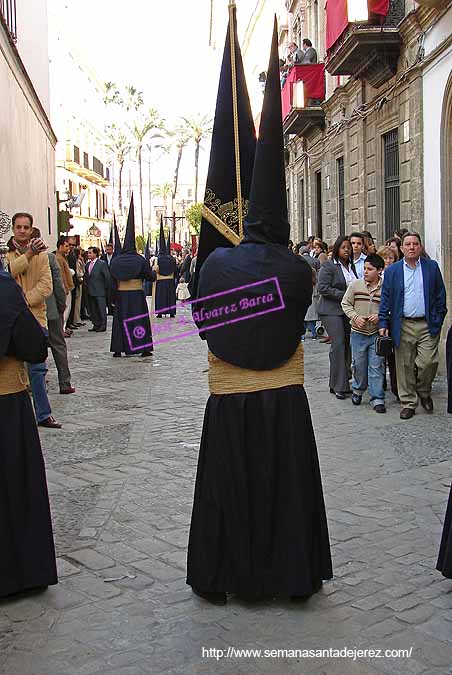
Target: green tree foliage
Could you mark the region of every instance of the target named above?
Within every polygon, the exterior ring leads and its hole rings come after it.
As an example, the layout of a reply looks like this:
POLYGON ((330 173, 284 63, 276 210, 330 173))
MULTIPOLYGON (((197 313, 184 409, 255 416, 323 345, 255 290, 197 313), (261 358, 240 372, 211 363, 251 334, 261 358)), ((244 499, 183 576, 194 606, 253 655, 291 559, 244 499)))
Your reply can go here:
POLYGON ((202 216, 202 211, 203 203, 195 203, 190 207, 186 210, 185 215, 190 227, 194 232, 194 233, 199 235, 200 231, 202 216))
POLYGON ((140 252, 144 253, 146 244, 145 239, 142 235, 138 235, 135 237, 136 247, 137 251, 140 252))

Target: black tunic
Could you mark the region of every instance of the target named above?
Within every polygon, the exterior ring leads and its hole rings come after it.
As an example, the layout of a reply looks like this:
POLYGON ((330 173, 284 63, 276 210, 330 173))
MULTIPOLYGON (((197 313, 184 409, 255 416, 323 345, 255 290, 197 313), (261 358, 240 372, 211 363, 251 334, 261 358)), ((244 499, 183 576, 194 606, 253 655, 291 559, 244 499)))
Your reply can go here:
MULTIPOLYGON (((316 591, 324 579, 332 578, 332 570, 328 533, 317 452, 308 401, 302 385, 241 394, 211 395, 207 403, 200 449, 189 543, 187 583, 201 591, 234 593, 257 596, 270 595, 309 595, 316 591)), ((274 277, 278 279, 286 308, 204 333, 210 349, 216 356, 237 366, 267 371, 286 362, 295 352, 300 342, 305 312, 311 301, 312 279, 310 267, 283 246, 243 243, 234 249, 218 249, 208 257, 201 272, 198 298, 274 277)), ((195 319, 213 308, 216 299, 194 304, 195 319)), ((207 321, 199 321, 199 328, 206 328, 207 321)), ((262 292, 258 286, 248 296, 262 292)), ((240 301, 241 290, 234 295, 240 301)), ((268 291, 271 282, 263 285, 268 291)))
POLYGON ((452 579, 452 485, 451 485, 445 518, 439 554, 437 565, 437 569, 442 572, 443 576, 452 579))
MULTIPOLYGON (((155 311, 156 315, 163 314, 176 315, 176 291, 175 278, 164 280, 158 280, 156 284, 155 311)), ((158 255, 159 274, 163 276, 176 275, 176 262, 173 256, 169 255, 158 255)))
MULTIPOLYGON (((43 587, 57 583, 56 563, 45 470, 39 436, 29 395, 25 391, 13 394, 0 395, 0 418, 3 422, 0 437, 0 538, 1 544, 0 565, 0 597, 38 587, 43 587)), ((2 366, 2 358, 7 355, 25 361, 36 363, 44 362, 47 356, 46 338, 40 326, 25 304, 21 291, 15 282, 1 273, 0 284, 0 370, 2 366)))
POLYGON ((137 253, 121 253, 112 260, 110 272, 114 282, 114 294, 115 304, 110 351, 117 353, 134 354, 144 351, 153 351, 152 333, 148 307, 144 290, 118 291, 118 282, 136 279, 152 282, 157 277, 150 267, 150 262, 137 253), (141 329, 136 338, 134 335, 134 329, 141 329))
POLYGON ((448 332, 446 344, 446 356, 447 368, 448 390, 448 405, 447 409, 448 413, 452 414, 452 324, 448 332))

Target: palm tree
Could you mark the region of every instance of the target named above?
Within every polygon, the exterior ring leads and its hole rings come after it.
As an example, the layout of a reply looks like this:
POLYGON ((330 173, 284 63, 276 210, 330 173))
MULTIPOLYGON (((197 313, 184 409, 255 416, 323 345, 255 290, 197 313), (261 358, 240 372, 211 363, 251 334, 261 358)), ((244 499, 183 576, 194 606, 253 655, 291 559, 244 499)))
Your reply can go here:
POLYGON ((167 209, 167 201, 168 197, 172 194, 172 185, 167 182, 161 184, 154 187, 152 191, 153 196, 159 197, 163 200, 164 212, 166 217, 167 209))
POLYGON ((174 204, 176 197, 180 167, 183 151, 191 138, 191 130, 184 122, 181 125, 177 127, 171 132, 169 132, 169 136, 173 137, 175 146, 177 150, 177 158, 172 192, 171 209, 172 213, 174 210, 174 204))
POLYGON ((119 90, 116 84, 112 82, 104 82, 104 96, 103 101, 106 106, 112 104, 119 105, 119 106, 123 105, 123 99, 119 90))
POLYGON ((194 203, 198 203, 198 183, 199 161, 199 154, 202 141, 206 139, 212 132, 212 119, 206 115, 202 116, 199 113, 198 116, 187 118, 182 118, 183 121, 187 126, 191 133, 191 137, 195 144, 195 184, 194 203))
POLYGON ((106 147, 111 154, 113 159, 119 165, 118 184, 118 200, 119 212, 122 213, 122 173, 125 161, 131 149, 131 143, 124 129, 112 123, 111 125, 107 126, 105 132, 107 140, 106 147))
POLYGON ((126 92, 125 100, 123 101, 126 111, 128 112, 133 108, 136 112, 144 105, 143 93, 139 91, 133 86, 130 85, 125 87, 125 94, 126 92))
MULTIPOLYGON (((146 138, 153 129, 159 130, 163 130, 163 121, 156 109, 151 108, 145 113, 141 113, 135 120, 130 128, 131 133, 134 140, 139 169, 139 183, 140 207, 142 234, 144 238, 144 221, 143 198, 142 160, 142 155, 143 145, 146 138)), ((161 134, 153 134, 152 137, 161 136, 161 134)))

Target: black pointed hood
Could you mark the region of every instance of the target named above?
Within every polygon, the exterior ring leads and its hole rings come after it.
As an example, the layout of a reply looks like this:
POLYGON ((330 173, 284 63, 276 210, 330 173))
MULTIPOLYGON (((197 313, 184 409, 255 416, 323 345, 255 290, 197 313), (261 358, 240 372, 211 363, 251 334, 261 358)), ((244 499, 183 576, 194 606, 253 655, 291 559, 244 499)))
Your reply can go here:
POLYGON ((170 226, 168 234, 167 245, 167 254, 171 254, 171 226, 170 226))
POLYGON ((111 224, 110 229, 108 244, 109 245, 113 246, 113 224, 111 224))
POLYGON ((258 138, 255 157, 249 207, 244 226, 245 235, 244 240, 265 243, 275 243, 288 246, 290 228, 288 220, 284 156, 284 147, 282 121, 277 22, 275 16, 272 44, 258 138))
POLYGON ((158 250, 159 255, 165 255, 167 254, 165 238, 163 226, 163 218, 161 215, 160 226, 159 247, 159 252, 158 250))
POLYGON ((135 232, 134 205, 134 198, 132 194, 128 215, 127 222, 126 231, 122 248, 122 253, 137 253, 136 249, 135 232))
POLYGON ((232 247, 240 242, 237 214, 237 187, 232 66, 233 56, 235 61, 237 93, 237 113, 239 144, 241 189, 244 216, 246 212, 246 204, 249 198, 256 145, 256 133, 248 93, 237 31, 236 8, 231 3, 229 24, 226 37, 218 90, 212 138, 210 158, 204 202, 204 207, 209 209, 210 215, 204 210, 201 224, 196 267, 193 282, 192 297, 196 297, 199 277, 204 262, 210 253, 218 247, 232 247), (229 238, 218 228, 219 222, 212 216, 212 212, 225 225, 229 238))
POLYGON ((116 216, 114 215, 113 221, 114 243, 114 254, 117 255, 121 253, 122 249, 122 247, 117 227, 116 220, 116 216))
POLYGON ((146 242, 144 254, 145 259, 149 261, 151 257, 151 236, 149 232, 148 233, 147 240, 146 242))

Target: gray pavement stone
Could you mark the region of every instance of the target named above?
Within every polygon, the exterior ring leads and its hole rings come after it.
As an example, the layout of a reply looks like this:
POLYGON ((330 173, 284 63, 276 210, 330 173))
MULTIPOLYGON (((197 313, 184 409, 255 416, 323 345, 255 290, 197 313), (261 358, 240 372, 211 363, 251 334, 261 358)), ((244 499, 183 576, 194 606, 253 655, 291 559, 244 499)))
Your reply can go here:
POLYGON ((110 358, 108 334, 93 334, 79 330, 68 343, 77 395, 60 398, 55 370, 49 370, 53 414, 64 423, 63 433, 41 430, 51 498, 60 584, 37 596, 0 601, 0 672, 6 675, 62 675, 161 673, 320 673, 328 675, 375 675, 379 673, 452 673, 452 581, 444 580, 434 569, 452 469, 452 418, 446 415, 446 384, 440 377, 434 385, 435 413, 429 417, 420 412, 409 423, 399 421, 397 405, 389 398, 386 416, 375 416, 365 405, 359 409, 330 397, 327 386, 328 345, 306 342, 306 383, 318 445, 331 538, 335 578, 301 608, 283 599, 272 599, 252 605, 231 597, 226 607, 211 607, 193 595, 185 583, 186 551, 204 406, 207 397, 205 344, 195 337, 157 347, 152 360, 110 358), (253 659, 215 660, 202 658, 202 647, 231 645, 267 648, 414 648, 411 659, 253 659), (105 584, 104 579, 126 574, 135 576, 105 584), (181 393, 180 381, 191 382, 181 393))
POLYGON ((102 570, 114 566, 114 560, 98 553, 97 551, 90 549, 81 549, 83 550, 73 551, 70 557, 89 569, 94 570, 102 570))

